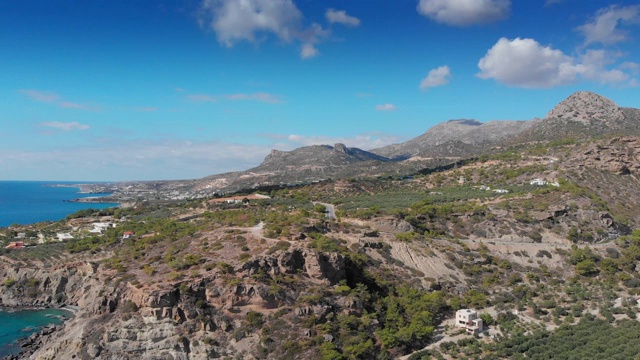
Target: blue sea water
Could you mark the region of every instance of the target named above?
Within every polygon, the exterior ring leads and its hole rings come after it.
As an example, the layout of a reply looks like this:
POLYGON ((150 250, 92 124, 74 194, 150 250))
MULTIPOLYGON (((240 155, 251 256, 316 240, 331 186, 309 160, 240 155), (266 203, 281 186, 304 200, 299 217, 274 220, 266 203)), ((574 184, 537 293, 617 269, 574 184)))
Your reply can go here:
POLYGON ((59 184, 78 184, 78 182, 53 182, 31 181, 0 181, 0 227, 6 227, 12 224, 29 224, 44 221, 55 221, 63 219, 68 215, 80 210, 91 208, 102 209, 108 207, 117 206, 117 204, 93 203, 76 203, 63 201, 83 197, 96 196, 100 194, 79 194, 77 188, 67 187, 52 187, 46 185, 59 184))
MULTIPOLYGON (((5 181, 0 181, 0 227, 4 227, 14 224, 29 224, 44 221, 55 221, 63 219, 68 215, 80 210, 90 208, 100 209, 118 205, 103 203, 74 203, 64 201, 82 197, 105 195, 107 194, 79 194, 77 188, 69 187, 53 187, 47 185, 58 184, 72 185, 80 182, 5 181)), ((20 349, 16 347, 16 340, 27 337, 44 326, 50 324, 59 324, 62 320, 51 315, 60 315, 71 316, 68 312, 54 309, 9 311, 0 308, 0 358, 12 354, 17 354, 20 349)))
POLYGON ((44 326, 52 324, 61 324, 62 320, 60 316, 67 318, 72 317, 71 313, 63 310, 55 309, 13 311, 9 309, 4 309, 0 308, 0 358, 9 355, 15 355, 19 353, 20 349, 17 345, 16 341, 21 338, 25 338, 38 331, 44 326))

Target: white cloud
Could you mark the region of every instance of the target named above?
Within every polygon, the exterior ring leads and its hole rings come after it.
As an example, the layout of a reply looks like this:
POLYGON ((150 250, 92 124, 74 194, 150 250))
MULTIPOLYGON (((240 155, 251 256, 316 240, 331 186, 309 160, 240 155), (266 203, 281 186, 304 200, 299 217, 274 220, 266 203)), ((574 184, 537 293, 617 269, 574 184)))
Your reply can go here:
POLYGON ((330 24, 337 23, 348 26, 359 26, 360 22, 358 18, 348 15, 345 10, 340 10, 328 9, 325 15, 330 24))
POLYGON ((19 92, 27 96, 36 101, 43 102, 52 102, 57 100, 61 97, 57 94, 52 92, 42 91, 30 89, 26 89, 24 90, 19 90, 19 92))
POLYGON ((199 102, 213 102, 215 103, 219 101, 219 100, 218 96, 214 95, 202 94, 194 94, 190 95, 187 95, 187 98, 194 101, 199 102))
POLYGON ((270 151, 270 145, 253 145, 223 142, 157 141, 146 141, 134 140, 115 144, 98 145, 91 147, 62 147, 39 151, 14 149, 3 151, 3 175, 6 179, 21 178, 39 180, 84 180, 88 181, 191 179, 230 171, 245 170, 259 164, 270 151))
POLYGON ((201 23, 207 22, 207 26, 214 30, 219 41, 229 47, 233 46, 236 42, 245 40, 256 43, 256 33, 271 33, 285 41, 290 41, 299 25, 303 15, 292 0, 205 0, 202 4, 204 18, 201 18, 201 23))
POLYGON ((65 131, 78 130, 86 130, 90 128, 90 126, 85 124, 83 124, 76 122, 60 122, 55 121, 51 122, 45 122, 41 123, 42 126, 49 127, 65 131))
POLYGON ((616 58, 621 55, 600 50, 588 50, 577 58, 566 55, 561 51, 547 46, 543 46, 533 39, 524 39, 518 38, 511 40, 502 37, 477 64, 481 71, 477 76, 483 79, 493 79, 510 86, 529 88, 546 88, 570 84, 581 79, 595 81, 602 83, 622 83, 630 80, 629 75, 619 68, 608 69, 607 66, 613 64, 616 58))
POLYGON ((281 98, 277 95, 261 92, 249 94, 241 93, 224 95, 225 99, 233 101, 244 100, 255 101, 274 104, 283 102, 281 98))
MULTIPOLYGON (((297 42, 302 44, 300 55, 303 59, 313 58, 320 53, 316 46, 331 35, 331 30, 316 23, 304 24, 304 16, 292 0, 203 0, 198 20, 202 27, 210 29, 214 31, 219 42, 229 48, 239 42, 246 41, 253 43, 260 43, 270 36, 274 36, 285 43, 297 42)), ((329 9, 325 15, 329 23, 338 23, 350 26, 355 26, 359 25, 359 19, 350 16, 344 11, 329 9)))
POLYGON ((378 111, 394 111, 398 108, 395 105, 391 104, 381 104, 379 105, 378 105, 374 108, 378 111))
POLYGON ((640 64, 635 62, 624 62, 620 65, 620 69, 628 70, 635 75, 640 74, 640 64))
POLYGON ((629 39, 627 32, 619 29, 619 25, 623 24, 627 25, 640 23, 640 5, 622 7, 613 5, 607 8, 600 9, 593 20, 577 28, 585 37, 585 45, 596 43, 600 43, 604 45, 611 45, 629 39))
POLYGON ((612 64, 618 56, 620 55, 603 50, 587 50, 585 54, 581 56, 578 67, 580 75, 586 79, 603 83, 622 83, 629 80, 629 75, 618 68, 609 70, 605 66, 612 64))
POLYGON ((510 12, 511 4, 511 0, 420 0, 417 9, 419 13, 441 23, 458 26, 466 26, 494 22, 507 17, 510 12))
POLYGON ((35 101, 49 103, 62 108, 72 109, 89 110, 97 111, 101 109, 96 106, 86 105, 68 101, 62 100, 61 96, 53 92, 36 90, 30 89, 25 89, 17 91, 23 94, 35 101))
POLYGON ((348 137, 335 137, 288 135, 262 135, 271 140, 260 144, 237 143, 222 141, 199 142, 191 140, 154 141, 137 139, 126 140, 121 137, 110 139, 106 141, 96 141, 89 147, 70 147, 64 144, 45 150, 35 150, 31 148, 2 150, 0 158, 3 170, 0 175, 5 179, 61 180, 84 181, 188 179, 227 172, 246 170, 260 164, 273 148, 281 150, 290 150, 306 145, 343 143, 350 147, 369 149, 400 142, 406 139, 391 135, 376 133, 366 133, 348 137))
POLYGON ((545 88, 567 84, 575 81, 578 71, 573 63, 573 59, 566 55, 562 51, 542 46, 535 40, 518 38, 511 40, 502 37, 477 64, 481 70, 477 77, 484 79, 491 78, 508 85, 529 88, 545 88))
POLYGON ((280 96, 268 93, 260 92, 256 93, 244 93, 224 94, 220 95, 202 94, 195 94, 187 95, 188 99, 198 102, 212 102, 216 103, 223 100, 232 101, 254 101, 274 104, 283 102, 280 96))
POLYGON ((448 83, 451 75, 450 69, 446 64, 445 66, 441 66, 437 68, 430 70, 427 76, 421 81, 420 86, 421 90, 426 90, 430 87, 435 87, 444 85, 448 83))
POLYGON ((300 55, 302 59, 307 59, 312 58, 318 55, 319 51, 313 44, 307 43, 308 44, 303 44, 300 55))

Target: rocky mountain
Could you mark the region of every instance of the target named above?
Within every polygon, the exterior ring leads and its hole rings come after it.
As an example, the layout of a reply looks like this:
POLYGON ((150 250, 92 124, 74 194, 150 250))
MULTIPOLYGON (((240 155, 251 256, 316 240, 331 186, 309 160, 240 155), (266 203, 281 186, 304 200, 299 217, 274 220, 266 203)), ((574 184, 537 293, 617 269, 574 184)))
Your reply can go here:
POLYGON ((290 151, 273 150, 259 166, 240 172, 216 175, 197 180, 196 190, 217 189, 229 191, 266 186, 309 183, 320 180, 367 176, 394 175, 405 175, 414 173, 426 167, 445 165, 455 160, 444 158, 415 159, 404 161, 397 159, 391 159, 381 155, 338 143, 333 146, 325 145, 306 146, 290 151))
POLYGON ((492 121, 484 123, 477 120, 465 119, 447 121, 434 126, 423 134, 415 138, 399 144, 395 144, 372 150, 373 153, 396 159, 404 159, 416 156, 465 156, 487 149, 493 145, 525 130, 535 125, 540 120, 522 121, 492 121))
POLYGON ((307 146, 291 151, 272 150, 261 165, 243 172, 217 175, 198 180, 196 189, 218 189, 235 190, 245 187, 312 182, 320 180, 365 176, 394 175, 407 175, 429 168, 444 166, 458 161, 515 145, 573 137, 609 134, 623 131, 632 134, 637 133, 640 120, 640 110, 620 107, 605 97, 586 91, 581 91, 571 95, 553 108, 544 119, 536 119, 524 121, 498 121, 482 122, 471 119, 452 120, 435 125, 421 135, 405 142, 367 151, 347 147, 343 144, 307 146))
POLYGON ((617 127, 626 117, 624 111, 610 99, 588 91, 580 91, 573 94, 554 107, 547 115, 544 119, 561 119, 578 122, 586 124, 603 123, 611 127, 617 127))
POLYGON ((148 194, 169 193, 184 193, 180 197, 229 192, 265 186, 282 186, 315 182, 320 180, 374 176, 404 176, 448 166, 463 160, 515 146, 571 138, 585 138, 610 134, 640 134, 640 109, 620 107, 605 97, 586 91, 581 91, 573 94, 554 107, 545 118, 525 121, 498 121, 482 122, 470 119, 451 120, 434 126, 421 135, 405 142, 367 151, 341 144, 308 146, 289 151, 272 150, 259 166, 243 171, 213 175, 200 179, 183 181, 151 182, 136 184, 126 184, 126 191, 122 191, 123 186, 116 185, 113 190, 115 198, 109 201, 140 199, 148 194))
POLYGON ((554 107, 543 120, 515 136, 509 141, 511 145, 536 141, 558 140, 570 137, 575 138, 585 138, 593 136, 612 135, 633 135, 640 134, 640 109, 620 107, 611 100, 595 93, 585 91, 581 91, 573 94, 554 107))

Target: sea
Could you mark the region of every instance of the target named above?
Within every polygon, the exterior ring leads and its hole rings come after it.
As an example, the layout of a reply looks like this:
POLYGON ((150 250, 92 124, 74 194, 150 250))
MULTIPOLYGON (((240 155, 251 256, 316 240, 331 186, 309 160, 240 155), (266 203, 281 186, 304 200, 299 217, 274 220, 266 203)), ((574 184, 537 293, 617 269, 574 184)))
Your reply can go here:
MULTIPOLYGON (((83 197, 107 195, 109 194, 80 194, 78 188, 70 187, 55 187, 50 185, 60 184, 68 186, 87 182, 32 181, 0 181, 0 228, 15 224, 25 225, 45 221, 55 221, 62 220, 68 215, 80 210, 91 208, 101 209, 119 205, 110 203, 79 203, 64 201, 83 197)), ((20 349, 16 347, 16 340, 27 337, 41 328, 49 324, 59 324, 62 320, 57 316, 62 315, 69 317, 69 313, 56 309, 34 310, 9 310, 0 308, 0 358, 9 355, 18 353, 20 349)), ((0 268, 5 265, 0 260, 0 268)))
POLYGON ((20 351, 17 341, 20 339, 25 338, 38 331, 44 326, 61 324, 63 321, 63 316, 66 320, 72 316, 71 312, 58 309, 26 310, 15 311, 12 309, 4 309, 0 308, 0 358, 10 355, 17 355, 20 351))
POLYGON ((78 188, 70 187, 60 187, 50 186, 59 184, 69 186, 83 182, 30 181, 29 181, 0 181, 0 227, 6 227, 13 224, 18 224, 22 225, 45 221, 57 221, 63 219, 68 215, 80 210, 91 208, 101 209, 116 206, 119 204, 101 203, 81 203, 64 201, 85 197, 105 196, 109 194, 80 194, 78 188))

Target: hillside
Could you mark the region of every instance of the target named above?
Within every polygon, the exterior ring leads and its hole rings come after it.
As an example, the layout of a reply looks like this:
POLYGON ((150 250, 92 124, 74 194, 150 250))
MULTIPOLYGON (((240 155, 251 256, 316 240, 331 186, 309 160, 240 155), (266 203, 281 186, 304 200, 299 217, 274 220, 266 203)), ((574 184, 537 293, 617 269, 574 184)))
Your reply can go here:
POLYGON ((198 197, 165 201, 138 200, 130 207, 98 211, 84 211, 59 222, 0 229, 0 240, 6 243, 23 231, 46 240, 21 250, 3 249, 0 258, 0 306, 76 306, 77 315, 54 333, 38 335, 25 344, 25 355, 35 359, 83 358, 120 359, 335 359, 458 358, 507 359, 526 352, 531 357, 551 353, 544 339, 597 359, 639 352, 634 340, 598 347, 595 338, 637 338, 640 288, 640 211, 640 136, 615 136, 616 131, 634 125, 636 110, 620 108, 592 94, 576 94, 554 108, 546 118, 528 123, 484 124, 466 120, 447 123, 384 156, 342 145, 305 147, 288 152, 273 151, 260 166, 247 171, 176 183, 154 182, 137 189, 133 183, 127 190, 157 196, 169 186, 188 186, 198 197), (476 338, 455 327, 455 311, 462 308, 477 308, 488 325, 487 336, 476 338), (235 198, 216 198, 206 192, 221 186, 255 187, 265 195, 251 197, 248 188, 235 198), (444 153, 451 149, 488 149, 470 156, 422 158, 432 148, 444 153), (98 235, 87 231, 95 222, 112 222, 115 226, 98 235), (563 129, 564 138, 535 139, 550 128, 563 129), (57 232, 70 232, 76 238, 61 244, 50 239, 57 232), (419 149, 413 157, 397 159, 409 149, 419 149))
POLYGON ((403 143, 391 145, 377 149, 371 151, 390 158, 397 158, 404 159, 416 156, 428 157, 439 156, 449 156, 466 157, 487 150, 493 145, 525 130, 535 125, 540 120, 522 121, 492 121, 484 123, 475 120, 462 119, 447 121, 434 126, 422 135, 403 143))

